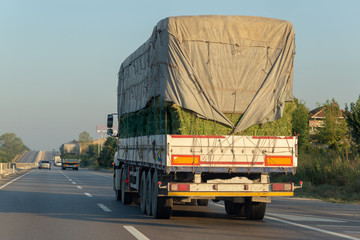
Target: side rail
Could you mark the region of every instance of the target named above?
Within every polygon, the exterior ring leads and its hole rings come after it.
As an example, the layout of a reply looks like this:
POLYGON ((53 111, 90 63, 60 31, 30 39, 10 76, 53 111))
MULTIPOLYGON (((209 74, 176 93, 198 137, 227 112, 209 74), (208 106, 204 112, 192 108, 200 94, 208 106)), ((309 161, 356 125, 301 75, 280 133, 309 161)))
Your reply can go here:
POLYGON ((0 163, 0 175, 4 175, 3 174, 15 172, 17 170, 22 170, 27 169, 36 168, 38 164, 36 163, 0 163))

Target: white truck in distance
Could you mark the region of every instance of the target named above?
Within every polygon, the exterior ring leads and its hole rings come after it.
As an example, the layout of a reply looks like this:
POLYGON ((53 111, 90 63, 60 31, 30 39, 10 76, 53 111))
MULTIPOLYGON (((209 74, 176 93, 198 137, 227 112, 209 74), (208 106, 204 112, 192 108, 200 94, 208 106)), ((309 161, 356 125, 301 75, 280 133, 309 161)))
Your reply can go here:
POLYGON ((297 163, 297 136, 243 136, 240 132, 256 124, 262 124, 279 119, 283 113, 285 102, 292 100, 293 63, 295 50, 293 25, 286 21, 266 18, 237 16, 186 16, 162 19, 155 27, 150 39, 141 46, 122 63, 119 73, 118 92, 118 114, 108 114, 108 129, 113 127, 113 115, 117 115, 118 123, 118 148, 114 158, 114 174, 113 185, 117 198, 124 204, 139 203, 143 212, 156 218, 170 218, 174 204, 196 204, 206 206, 210 200, 224 202, 226 213, 234 216, 245 217, 250 220, 260 220, 264 217, 267 203, 271 202, 271 196, 292 196, 295 188, 294 183, 270 183, 270 173, 295 174, 297 163), (169 103, 175 113, 183 110, 192 113, 194 117, 225 125, 232 131, 227 134, 182 134, 186 129, 182 126, 176 128, 169 122, 174 120, 173 115, 168 114, 170 108, 163 110, 163 103, 169 103), (231 123, 226 113, 243 114, 236 124, 231 123), (135 121, 144 115, 144 122, 135 126, 135 121))
POLYGON ((54 156, 54 165, 57 167, 61 167, 62 163, 61 162, 61 157, 59 156, 54 156))

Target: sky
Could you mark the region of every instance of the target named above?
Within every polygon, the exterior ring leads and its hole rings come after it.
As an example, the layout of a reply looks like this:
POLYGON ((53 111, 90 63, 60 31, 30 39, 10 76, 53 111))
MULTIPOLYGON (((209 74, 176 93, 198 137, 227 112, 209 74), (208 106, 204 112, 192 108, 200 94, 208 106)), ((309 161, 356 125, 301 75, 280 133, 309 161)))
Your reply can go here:
POLYGON ((344 108, 346 103, 356 102, 360 94, 360 78, 358 74, 360 67, 360 1, 304 0, 300 1, 278 0, 254 0, 250 1, 236 0, 184 0, 180 1, 156 0, 149 1, 93 0, 0 0, 0 135, 7 132, 12 132, 22 139, 25 145, 34 150, 58 150, 61 144, 78 138, 80 132, 87 131, 95 139, 100 137, 96 130, 96 124, 106 124, 106 114, 116 112, 117 74, 122 61, 148 39, 158 21, 169 16, 194 15, 241 15, 269 17, 287 20, 293 23, 296 36, 296 53, 294 71, 294 96, 305 102, 310 110, 333 98, 344 108))

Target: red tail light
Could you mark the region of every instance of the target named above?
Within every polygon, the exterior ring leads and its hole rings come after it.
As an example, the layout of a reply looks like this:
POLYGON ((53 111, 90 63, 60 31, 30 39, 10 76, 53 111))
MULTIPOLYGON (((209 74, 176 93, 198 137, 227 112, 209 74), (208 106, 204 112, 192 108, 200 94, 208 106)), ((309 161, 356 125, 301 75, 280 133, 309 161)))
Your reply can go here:
POLYGON ((170 184, 170 190, 173 191, 190 191, 190 185, 188 184, 170 184))
POLYGON ((272 185, 271 183, 272 189, 272 191, 291 191, 292 189, 292 184, 288 183, 273 183, 272 185))

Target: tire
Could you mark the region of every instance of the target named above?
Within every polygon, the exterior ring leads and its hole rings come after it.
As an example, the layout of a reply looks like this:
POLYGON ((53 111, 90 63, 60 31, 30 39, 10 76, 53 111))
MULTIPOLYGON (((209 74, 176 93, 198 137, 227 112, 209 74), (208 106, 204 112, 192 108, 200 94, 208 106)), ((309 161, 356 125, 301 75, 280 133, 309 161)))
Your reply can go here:
POLYGON ((225 210, 227 214, 228 215, 232 216, 243 217, 245 216, 244 209, 244 204, 242 203, 234 203, 231 201, 226 200, 225 203, 225 210))
POLYGON ((197 202, 198 206, 208 206, 209 200, 207 199, 197 199, 197 202))
POLYGON ((250 200, 249 200, 245 202, 245 206, 244 211, 245 209, 245 215, 248 220, 261 220, 264 218, 266 209, 266 203, 260 202, 253 202, 250 200))
POLYGON ((172 198, 163 197, 159 197, 158 194, 159 194, 158 177, 157 171, 155 171, 153 175, 152 184, 152 216, 157 219, 169 219, 171 215, 172 209, 172 198))
POLYGON ((121 190, 115 190, 115 197, 117 201, 121 201, 121 190))
POLYGON ((126 179, 128 175, 127 167, 124 167, 122 171, 121 180, 121 200, 124 205, 127 205, 132 203, 132 198, 131 193, 126 191, 127 186, 126 185, 126 179))
POLYGON ((152 215, 152 177, 151 170, 149 170, 147 174, 146 181, 146 200, 146 205, 145 210, 146 208, 146 214, 150 216, 152 215))
POLYGON ((141 176, 140 193, 140 207, 142 212, 145 213, 146 213, 146 207, 147 191, 146 184, 147 176, 146 171, 143 171, 141 176))

